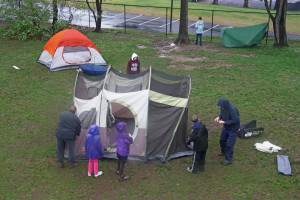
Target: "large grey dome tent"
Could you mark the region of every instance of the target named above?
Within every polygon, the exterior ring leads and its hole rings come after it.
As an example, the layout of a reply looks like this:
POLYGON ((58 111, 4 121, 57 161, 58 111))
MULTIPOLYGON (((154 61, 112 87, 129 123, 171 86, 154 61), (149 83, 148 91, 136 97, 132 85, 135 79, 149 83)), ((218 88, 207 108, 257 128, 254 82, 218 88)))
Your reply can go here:
POLYGON ((188 155, 192 155, 192 151, 186 146, 187 133, 188 103, 190 88, 190 76, 175 76, 161 72, 151 68, 139 74, 133 75, 129 75, 121 73, 110 67, 106 73, 98 76, 90 76, 78 71, 74 93, 74 103, 77 108, 77 113, 83 124, 81 134, 76 138, 75 149, 75 154, 78 159, 86 159, 84 147, 85 137, 88 132, 88 128, 91 124, 95 123, 100 126, 100 135, 104 152, 104 157, 109 158, 116 158, 115 139, 115 133, 114 124, 119 121, 125 121, 128 125, 128 131, 133 135, 134 143, 130 150, 129 159, 146 160, 157 160, 166 161, 178 157, 188 155))

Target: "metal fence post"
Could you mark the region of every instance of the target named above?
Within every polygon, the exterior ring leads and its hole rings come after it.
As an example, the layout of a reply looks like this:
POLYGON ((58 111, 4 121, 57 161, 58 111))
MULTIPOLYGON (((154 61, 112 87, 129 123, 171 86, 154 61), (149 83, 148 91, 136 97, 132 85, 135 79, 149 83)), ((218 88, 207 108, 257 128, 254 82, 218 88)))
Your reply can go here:
POLYGON ((90 27, 90 9, 88 10, 89 20, 89 29, 90 27))
POLYGON ((212 10, 212 17, 211 30, 211 43, 212 41, 212 34, 213 28, 214 14, 214 10, 212 10))
POLYGON ((173 0, 171 0, 171 7, 170 20, 170 34, 172 31, 172 24, 171 21, 172 23, 173 11, 173 0))
POLYGON ((125 34, 126 32, 126 5, 124 3, 124 22, 125 34))
MULTIPOLYGON (((166 38, 167 36, 167 18, 168 8, 166 6, 166 38)), ((172 23, 172 22, 171 21, 171 23, 172 23)))

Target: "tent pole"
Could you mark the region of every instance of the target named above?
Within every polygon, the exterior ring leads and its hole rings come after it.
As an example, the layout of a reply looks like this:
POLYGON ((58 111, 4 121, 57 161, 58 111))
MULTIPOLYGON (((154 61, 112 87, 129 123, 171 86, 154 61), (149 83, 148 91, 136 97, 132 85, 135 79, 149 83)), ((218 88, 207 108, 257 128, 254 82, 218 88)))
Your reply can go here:
POLYGON ((147 146, 148 140, 148 130, 149 126, 148 128, 149 122, 148 124, 149 120, 149 109, 150 99, 150 95, 151 89, 150 91, 151 80, 152 72, 152 68, 150 65, 149 74, 148 91, 149 89, 148 98, 148 103, 147 118, 147 124, 146 133, 145 148, 145 157, 146 161, 148 160, 147 153, 147 148, 148 144, 147 146))

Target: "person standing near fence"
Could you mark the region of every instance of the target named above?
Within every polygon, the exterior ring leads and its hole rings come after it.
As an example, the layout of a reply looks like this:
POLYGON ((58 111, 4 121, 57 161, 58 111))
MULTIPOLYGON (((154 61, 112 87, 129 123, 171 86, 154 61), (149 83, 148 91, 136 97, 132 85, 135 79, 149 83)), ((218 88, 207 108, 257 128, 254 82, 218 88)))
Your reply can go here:
POLYGON ((199 45, 202 46, 202 37, 204 25, 204 21, 203 23, 202 18, 203 17, 199 16, 198 21, 197 21, 195 26, 196 30, 196 40, 195 44, 198 45, 198 38, 199 40, 199 45))

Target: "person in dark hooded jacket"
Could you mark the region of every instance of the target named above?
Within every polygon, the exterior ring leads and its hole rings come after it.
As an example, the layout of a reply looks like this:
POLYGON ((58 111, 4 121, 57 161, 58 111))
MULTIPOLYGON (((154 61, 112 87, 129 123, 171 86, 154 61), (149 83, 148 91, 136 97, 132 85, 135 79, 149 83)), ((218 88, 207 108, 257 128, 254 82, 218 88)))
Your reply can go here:
POLYGON ((220 143, 221 151, 219 155, 220 156, 225 156, 225 160, 222 164, 227 165, 232 164, 233 160, 233 157, 234 147, 240 126, 240 121, 238 109, 225 98, 221 98, 216 106, 220 107, 220 114, 216 119, 215 117, 215 122, 218 122, 219 124, 223 124, 223 127, 220 139, 220 143))
POLYGON ((123 122, 119 122, 115 127, 117 132, 116 133, 116 142, 117 154, 118 162, 117 169, 116 173, 120 176, 120 181, 123 181, 129 179, 129 176, 124 176, 123 171, 124 173, 125 164, 127 160, 129 153, 130 149, 130 145, 133 144, 133 139, 130 133, 127 133, 127 128, 125 123, 123 122))
POLYGON ((97 177, 101 175, 102 175, 103 172, 102 171, 98 171, 98 159, 102 157, 103 157, 102 145, 101 140, 99 134, 99 127, 96 125, 91 125, 89 130, 89 134, 86 135, 85 142, 85 151, 86 155, 89 159, 88 170, 88 177, 89 175, 90 177, 94 170, 94 176, 97 177))
POLYGON ((195 124, 193 124, 191 133, 190 138, 186 141, 187 145, 189 145, 192 141, 193 143, 193 147, 194 153, 193 160, 193 164, 192 166, 187 168, 187 170, 191 173, 197 173, 199 169, 202 173, 205 169, 205 163, 206 151, 208 147, 208 132, 206 128, 205 124, 201 123, 196 115, 193 115, 191 121, 195 124))
POLYGON ((64 154, 65 146, 67 143, 69 154, 69 164, 71 168, 79 166, 79 165, 76 161, 75 163, 74 148, 76 136, 76 135, 80 136, 81 127, 81 123, 79 119, 76 115, 76 108, 75 106, 71 106, 69 111, 65 111, 61 113, 59 120, 59 123, 56 129, 56 133, 55 133, 57 140, 57 153, 59 165, 60 169, 64 167, 64 154))

